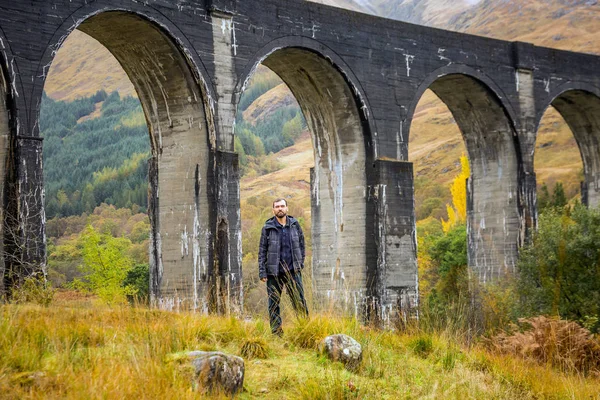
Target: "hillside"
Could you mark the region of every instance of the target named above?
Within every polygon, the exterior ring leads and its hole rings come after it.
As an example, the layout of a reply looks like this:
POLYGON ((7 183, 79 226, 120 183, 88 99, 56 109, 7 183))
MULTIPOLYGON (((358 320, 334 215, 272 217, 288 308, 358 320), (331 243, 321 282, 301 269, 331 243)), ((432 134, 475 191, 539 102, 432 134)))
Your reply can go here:
POLYGON ((444 27, 448 20, 472 7, 472 6, 480 0, 308 0, 310 1, 351 10, 422 25, 426 25, 444 27))
POLYGON ((596 54, 600 54, 600 4, 595 0, 529 0, 525 1, 517 0, 498 1, 494 0, 485 0, 464 13, 451 20, 445 28, 499 39, 529 42, 537 45, 566 50, 596 54))
POLYGON ((109 95, 102 90, 94 95, 71 102, 55 101, 45 96, 42 102, 40 122, 41 133, 44 138, 44 178, 46 190, 46 213, 47 217, 76 215, 93 212, 96 206, 105 203, 130 208, 135 204, 140 210, 145 210, 147 199, 147 161, 150 151, 150 144, 147 127, 138 101, 130 96, 121 98, 117 91, 109 95))
POLYGON ((283 83, 271 89, 256 99, 247 109, 243 111, 243 117, 245 121, 255 126, 259 121, 263 121, 270 117, 279 109, 283 107, 291 107, 299 108, 298 104, 295 98, 287 86, 283 83))
POLYGON ((600 54, 596 39, 600 34, 600 6, 596 0, 440 0, 309 0, 319 3, 413 23, 506 40, 517 40, 533 43, 537 45, 567 50, 600 54))
POLYGON ((117 91, 123 96, 137 96, 134 88, 127 76, 118 62, 107 49, 94 39, 79 30, 75 30, 67 38, 58 52, 50 67, 44 89, 48 96, 55 100, 71 101, 76 99, 90 96, 100 89, 110 93, 117 91))

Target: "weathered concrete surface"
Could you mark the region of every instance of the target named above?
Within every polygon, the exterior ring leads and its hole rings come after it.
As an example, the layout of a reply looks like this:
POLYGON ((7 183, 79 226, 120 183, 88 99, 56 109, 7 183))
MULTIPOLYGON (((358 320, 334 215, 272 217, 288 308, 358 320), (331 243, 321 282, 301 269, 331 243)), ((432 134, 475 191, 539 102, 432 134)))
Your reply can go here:
POLYGON ((163 308, 174 309, 179 307, 208 309, 206 294, 210 280, 209 273, 208 219, 210 203, 207 182, 209 158, 208 131, 201 91, 194 83, 194 78, 183 55, 159 29, 140 17, 122 12, 104 12, 87 19, 78 28, 93 37, 110 50, 126 71, 138 93, 149 124, 151 145, 155 166, 151 175, 153 180, 151 196, 157 198, 153 203, 153 228, 151 258, 153 301, 163 308))
MULTIPOLYGON (((9 156, 11 133, 9 118, 9 110, 11 106, 9 103, 8 90, 9 83, 6 78, 3 70, 0 74, 0 160, 7 160, 9 156)), ((0 257, 0 301, 5 294, 5 287, 14 284, 13 280, 10 276, 10 268, 19 266, 11 264, 7 256, 0 257), (7 265, 9 268, 7 272, 7 265)), ((0 206, 0 221, 4 221, 5 215, 7 186, 8 182, 6 162, 0 162, 0 206)), ((5 224, 0 223, 0 254, 6 254, 5 247, 5 240, 10 239, 10 235, 5 235, 5 224)))
POLYGON ((365 167, 366 158, 360 111, 357 106, 350 88, 344 81, 343 76, 326 60, 310 51, 292 48, 275 51, 262 62, 280 76, 298 100, 311 131, 314 145, 315 166, 311 175, 311 203, 313 258, 313 281, 319 303, 346 309, 356 314, 362 309, 366 283, 366 262, 365 241, 356 239, 365 237, 366 178, 365 167))
POLYGON ((417 243, 415 224, 413 170, 412 163, 379 159, 369 170, 370 180, 373 184, 369 186, 369 202, 372 207, 374 217, 373 222, 377 230, 374 234, 376 245, 377 264, 371 266, 367 273, 370 280, 369 286, 367 309, 369 319, 381 322, 386 325, 392 323, 394 318, 401 317, 404 321, 411 316, 418 303, 418 284, 417 263, 415 258, 417 243))
POLYGON ((470 199, 468 211, 469 263, 475 270, 483 283, 509 272, 514 272, 520 223, 518 209, 518 164, 514 139, 516 133, 496 96, 479 81, 460 74, 449 74, 438 79, 430 85, 431 90, 447 105, 462 133, 468 153, 471 171, 470 182, 470 199))
POLYGON ((0 118, 0 136, 7 131, 13 145, 3 157, 8 168, 4 174, 18 184, 6 193, 3 211, 21 222, 29 215, 41 216, 34 224, 25 223, 19 244, 26 243, 32 260, 44 260, 41 165, 38 117, 45 76, 55 53, 71 30, 80 29, 100 40, 120 61, 138 91, 150 127, 153 152, 151 165, 152 287, 154 302, 168 308, 188 307, 234 313, 242 307, 239 202, 239 173, 233 147, 235 113, 239 99, 256 66, 262 62, 281 76, 297 98, 312 131, 316 166, 312 174, 314 286, 326 305, 359 313, 371 309, 379 319, 415 306, 418 291, 412 175, 408 155, 410 127, 416 105, 424 91, 430 88, 447 104, 462 131, 472 169, 469 185, 469 263, 482 281, 494 280, 514 271, 519 246, 535 226, 535 174, 533 162, 537 125, 547 107, 553 104, 572 128, 584 159, 586 200, 591 205, 599 204, 600 57, 560 51, 422 27, 297 0, 145 0, 33 0, 26 2, 0 0, 0 47, 7 88, 8 127, 0 118))

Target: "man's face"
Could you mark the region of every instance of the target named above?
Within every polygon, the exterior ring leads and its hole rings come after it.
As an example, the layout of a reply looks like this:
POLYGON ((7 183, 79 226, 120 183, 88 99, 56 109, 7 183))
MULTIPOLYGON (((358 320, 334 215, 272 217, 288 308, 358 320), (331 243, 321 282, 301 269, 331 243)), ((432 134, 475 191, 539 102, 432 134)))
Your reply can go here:
POLYGON ((282 201, 275 202, 273 205, 273 213, 276 217, 281 218, 282 218, 287 215, 288 209, 285 201, 281 200, 282 201))

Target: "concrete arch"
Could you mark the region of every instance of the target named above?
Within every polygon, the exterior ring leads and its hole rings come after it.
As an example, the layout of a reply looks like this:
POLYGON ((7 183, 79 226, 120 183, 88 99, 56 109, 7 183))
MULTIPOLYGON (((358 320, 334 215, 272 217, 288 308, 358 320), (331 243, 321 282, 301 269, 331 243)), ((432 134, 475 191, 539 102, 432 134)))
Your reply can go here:
POLYGON ((579 148, 584 170, 584 181, 582 185, 582 202, 592 207, 600 207, 600 89, 587 85, 580 84, 576 82, 569 82, 555 89, 548 97, 536 119, 535 130, 537 132, 543 116, 548 107, 553 106, 561 115, 571 130, 579 148))
POLYGON ((156 10, 152 5, 136 3, 129 3, 125 6, 117 6, 108 0, 97 0, 78 8, 72 13, 65 20, 56 30, 48 42, 35 77, 43 78, 42 85, 38 85, 33 88, 32 98, 41 98, 45 78, 56 53, 71 32, 75 29, 86 30, 79 27, 94 16, 105 13, 121 13, 136 17, 147 22, 148 26, 153 26, 168 40, 173 47, 173 51, 177 52, 185 63, 200 90, 205 108, 211 111, 207 114, 212 143, 216 139, 214 119, 216 91, 207 69, 195 50, 194 46, 177 25, 162 13, 156 10))
MULTIPOLYGON (((212 247, 206 238, 211 236, 211 178, 213 174, 210 168, 211 152, 215 139, 210 103, 206 101, 211 95, 192 52, 181 46, 187 39, 173 35, 175 27, 164 28, 168 21, 159 15, 153 15, 150 7, 144 7, 144 12, 139 14, 130 10, 106 10, 99 1, 91 7, 82 7, 71 17, 75 24, 57 30, 44 57, 51 60, 68 34, 76 28, 91 36, 107 48, 122 66, 137 91, 149 127, 152 156, 149 162, 149 212, 151 224, 150 277, 151 293, 155 304, 168 309, 179 307, 207 310, 210 286, 213 279, 212 247)), ((50 64, 39 66, 43 77, 50 64)))
POLYGON ((513 272, 516 264, 520 225, 520 215, 518 207, 519 187, 518 181, 520 161, 515 129, 510 116, 497 94, 484 82, 474 76, 461 73, 441 74, 427 86, 444 102, 451 112, 462 134, 466 146, 471 169, 471 175, 467 185, 468 191, 467 214, 469 266, 478 274, 480 282, 491 281, 513 272))
MULTIPOLYGON (((335 54, 329 53, 325 47, 312 40, 296 38, 292 41, 283 38, 261 50, 247 69, 249 75, 260 62, 274 71, 287 85, 298 101, 312 134, 315 166, 311 173, 312 259, 313 286, 318 304, 344 308, 356 314, 362 311, 368 290, 367 255, 372 235, 367 232, 374 225, 368 222, 367 201, 367 163, 373 159, 372 140, 368 118, 368 104, 360 89, 351 83, 352 75, 349 69, 345 71, 333 59, 340 61, 335 54)), ((248 79, 245 75, 238 85, 240 93, 248 79)))
POLYGON ((343 78, 345 85, 349 86, 352 90, 357 107, 360 109, 362 124, 367 124, 365 139, 367 148, 367 155, 373 159, 377 158, 377 144, 375 136, 377 131, 374 119, 370 117, 372 113, 368 98, 360 82, 348 64, 333 50, 317 40, 302 36, 285 36, 274 40, 262 47, 246 65, 236 85, 234 103, 238 104, 241 96, 254 72, 256 68, 274 53, 284 49, 293 48, 303 49, 307 51, 307 54, 312 53, 323 59, 329 61, 331 67, 336 70, 343 78))
POLYGON ((402 127, 403 135, 406 139, 405 142, 408 146, 410 129, 412 122, 412 117, 419 102, 425 91, 430 88, 433 83, 444 76, 456 74, 463 75, 471 78, 482 83, 496 98, 502 106, 509 117, 511 125, 516 129, 517 120, 519 122, 518 114, 510 102, 504 101, 507 97, 499 85, 487 75, 480 71, 469 66, 456 64, 452 64, 439 68, 432 72, 421 82, 416 91, 412 102, 406 110, 406 115, 402 116, 405 121, 402 127))

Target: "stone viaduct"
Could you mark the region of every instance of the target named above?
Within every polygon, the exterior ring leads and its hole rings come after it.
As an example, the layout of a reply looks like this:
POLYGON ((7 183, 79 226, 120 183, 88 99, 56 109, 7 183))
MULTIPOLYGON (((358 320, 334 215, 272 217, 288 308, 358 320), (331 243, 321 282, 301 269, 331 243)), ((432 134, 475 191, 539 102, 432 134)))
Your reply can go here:
POLYGON ((468 185, 469 264, 483 283, 514 271, 519 247, 536 223, 536 180, 533 163, 537 127, 544 112, 551 104, 561 113, 577 139, 584 165, 583 200, 591 206, 600 204, 600 57, 538 47, 525 43, 501 41, 408 24, 298 0, 0 0, 0 133, 2 235, 0 239, 4 290, 25 274, 45 268, 45 231, 42 148, 38 119, 45 78, 54 56, 69 33, 77 28, 99 41, 116 57, 135 86, 147 118, 152 148, 149 189, 151 226, 151 289, 155 303, 166 308, 189 307, 205 311, 237 311, 242 305, 241 250, 238 159, 234 151, 235 117, 238 100, 255 68, 262 63, 280 75, 297 98, 312 132, 315 166, 311 173, 313 256, 313 287, 321 299, 361 312, 367 309, 384 319, 399 308, 415 305, 418 286, 412 164, 407 160, 411 120, 422 93, 429 88, 448 106, 461 130, 472 169, 468 185))

